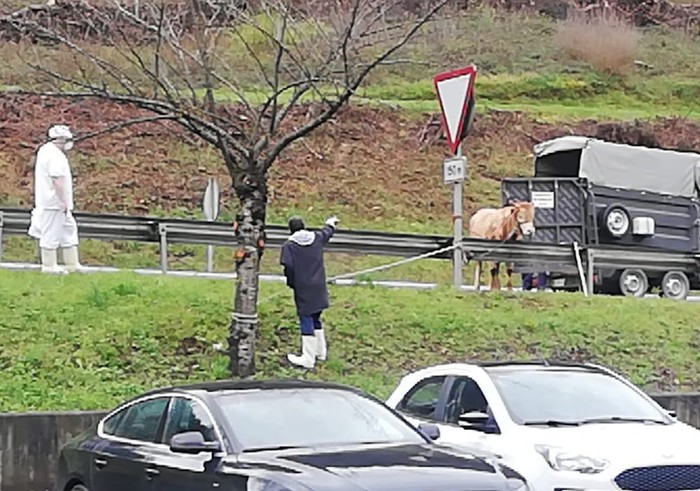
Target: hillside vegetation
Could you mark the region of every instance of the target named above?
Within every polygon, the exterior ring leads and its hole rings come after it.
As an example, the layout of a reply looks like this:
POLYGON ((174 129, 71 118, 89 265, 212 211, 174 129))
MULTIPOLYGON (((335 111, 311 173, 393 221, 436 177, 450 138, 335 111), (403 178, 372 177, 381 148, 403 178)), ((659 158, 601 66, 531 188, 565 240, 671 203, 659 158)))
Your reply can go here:
MULTIPOLYGON (((331 213, 341 216, 341 227, 423 233, 450 233, 450 190, 440 182, 440 164, 447 155, 431 80, 435 73, 474 62, 478 65, 476 126, 463 147, 470 163, 464 198, 467 216, 479 207, 500 204, 500 179, 530 175, 532 145, 565 134, 582 134, 618 141, 700 150, 700 40, 690 32, 663 26, 636 28, 604 16, 558 22, 547 16, 471 7, 467 12, 448 12, 400 54, 401 62, 377 70, 345 110, 320 130, 293 145, 271 169, 268 219, 281 224, 293 213, 302 213, 310 225, 320 224, 331 213)), ((699 339, 696 304, 664 301, 553 295, 457 294, 448 289, 425 292, 332 287, 333 306, 327 316, 332 358, 308 377, 352 383, 384 397, 404 371, 445 360, 548 357, 605 363, 618 369, 649 390, 696 390, 700 385, 697 355, 699 339)), ((232 290, 230 282, 118 275, 74 275, 64 278, 0 271, 0 410, 101 409, 144 389, 176 382, 227 377, 227 358, 212 345, 225 342, 232 290)), ((81 142, 72 153, 78 211, 202 217, 199 208, 207 178, 217 177, 223 190, 221 221, 230 221, 237 205, 218 153, 172 125, 151 123, 81 142)), ((32 207, 32 156, 50 122, 68 122, 79 134, 95 131, 141 113, 130 108, 97 101, 58 100, 12 94, 17 87, 41 87, 41 79, 25 65, 37 55, 71 70, 73 57, 41 46, 0 42, 0 104, 0 206, 32 207)), ((297 331, 289 292, 280 285, 263 283, 260 308, 262 323, 258 345, 259 376, 294 376, 300 373, 285 366, 285 353, 297 349, 297 331)), ((82 241, 82 262, 128 268, 157 266, 157 245, 82 241)), ((447 283, 451 275, 449 261, 421 261, 370 278, 395 278, 447 283)), ((204 247, 170 247, 171 268, 203 270, 204 247)), ((329 276, 388 262, 388 258, 328 256, 329 276)), ((4 238, 3 261, 36 261, 35 245, 24 238, 4 238)), ((217 271, 232 271, 231 251, 217 250, 217 271)), ((276 251, 264 255, 262 272, 279 272, 276 251)), ((222 54, 234 66, 240 51, 233 42, 222 54)), ((215 97, 235 103, 235 96, 220 88, 215 97)), ((254 99, 261 91, 252 83, 245 95, 254 99)), ((295 117, 313 109, 313 99, 295 117)))
MULTIPOLYGON (((559 22, 543 16, 482 8, 457 15, 451 11, 425 29, 417 40, 398 56, 407 62, 379 68, 350 105, 325 127, 291 147, 270 171, 269 222, 283 223, 290 214, 302 213, 312 225, 332 213, 341 215, 343 227, 426 233, 450 233, 450 193, 440 180, 440 163, 447 154, 439 126, 438 107, 430 79, 439 71, 475 62, 479 69, 476 87, 478 112, 474 132, 464 144, 469 161, 469 177, 465 191, 465 212, 467 216, 480 206, 501 204, 500 179, 531 174, 531 145, 548 138, 573 133, 633 142, 684 148, 700 148, 697 103, 700 98, 700 42, 686 33, 662 27, 637 29, 602 15, 559 22), (588 46, 585 52, 572 52, 572 46, 588 46), (598 43, 589 43, 593 32, 598 43)), ((230 221, 237 204, 218 153, 169 124, 147 124, 82 142, 73 153, 77 209, 91 212, 168 215, 201 217, 200 204, 207 177, 218 177, 223 192, 221 220, 230 221)), ((60 101, 0 94, 0 174, 0 205, 31 207, 32 155, 48 121, 64 121, 83 134, 139 114, 131 108, 92 101, 60 101)), ((81 250, 86 263, 128 267, 155 267, 158 258, 156 246, 85 241, 81 250)), ((4 63, 0 67, 0 85, 13 86, 40 83, 25 63, 32 55, 46 56, 70 68, 73 59, 56 51, 1 42, 4 63)), ((441 281, 449 277, 449 264, 427 262, 405 267, 375 277, 441 281)), ((170 261, 174 268, 203 269, 204 247, 172 247, 170 261)), ((4 260, 35 261, 34 246, 24 239, 6 239, 4 260)), ((345 272, 385 262, 382 258, 350 258, 343 256, 330 259, 334 271, 345 272)), ((230 271, 232 266, 229 252, 218 253, 216 270, 230 271)), ((276 253, 264 257, 263 270, 277 273, 276 253)), ((221 54, 234 64, 240 50, 233 44, 221 54)), ((231 98, 224 89, 216 97, 231 98)))
MULTIPOLYGON (((331 358, 307 375, 286 365, 286 353, 298 350, 298 334, 289 292, 283 285, 263 283, 260 304, 262 323, 257 345, 258 377, 297 376, 350 383, 384 398, 405 371, 435 363, 460 360, 555 358, 573 361, 595 361, 615 367, 650 391, 689 390, 700 384, 697 354, 700 338, 696 305, 671 301, 604 298, 586 299, 577 294, 461 295, 447 289, 430 292, 340 286, 331 290, 332 306, 325 316, 331 358)), ((67 409, 104 409, 145 389, 187 381, 227 378, 227 357, 212 347, 225 342, 232 287, 228 282, 139 276, 128 273, 60 277, 0 271, 0 369, 0 411, 67 409)))

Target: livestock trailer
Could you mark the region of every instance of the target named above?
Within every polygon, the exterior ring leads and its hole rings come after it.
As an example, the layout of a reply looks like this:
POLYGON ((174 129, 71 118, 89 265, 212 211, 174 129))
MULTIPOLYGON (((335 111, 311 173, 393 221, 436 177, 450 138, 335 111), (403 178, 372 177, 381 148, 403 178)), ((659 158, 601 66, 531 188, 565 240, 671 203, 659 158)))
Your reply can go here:
MULTIPOLYGON (((660 251, 675 256, 679 255, 700 257, 700 154, 696 153, 619 144, 582 136, 567 136, 543 142, 534 146, 534 177, 510 178, 502 180, 501 189, 504 205, 513 200, 531 201, 535 206, 535 235, 531 242, 549 244, 578 244, 582 248, 622 248, 632 256, 638 251, 660 251)), ((660 267, 650 268, 641 261, 635 267, 594 269, 594 292, 641 296, 657 286, 663 295, 678 299, 685 298, 690 290, 700 287, 700 272, 696 266, 665 271, 660 267)), ((577 271, 540 264, 517 262, 514 270, 522 272, 548 272, 552 289, 573 290, 581 287, 577 271)))

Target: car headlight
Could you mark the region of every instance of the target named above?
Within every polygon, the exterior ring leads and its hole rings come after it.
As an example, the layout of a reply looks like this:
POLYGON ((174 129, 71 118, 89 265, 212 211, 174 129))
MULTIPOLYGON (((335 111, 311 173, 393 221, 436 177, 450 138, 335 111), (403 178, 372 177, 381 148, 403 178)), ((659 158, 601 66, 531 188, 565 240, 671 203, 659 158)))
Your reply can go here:
POLYGON ((607 460, 600 458, 580 453, 568 451, 565 449, 543 445, 536 445, 535 448, 545 459, 552 469, 560 471, 569 471, 578 472, 586 474, 594 474, 599 473, 608 467, 609 463, 607 460))
POLYGON ((523 481, 519 479, 507 479, 507 486, 509 491, 532 491, 528 484, 523 481))

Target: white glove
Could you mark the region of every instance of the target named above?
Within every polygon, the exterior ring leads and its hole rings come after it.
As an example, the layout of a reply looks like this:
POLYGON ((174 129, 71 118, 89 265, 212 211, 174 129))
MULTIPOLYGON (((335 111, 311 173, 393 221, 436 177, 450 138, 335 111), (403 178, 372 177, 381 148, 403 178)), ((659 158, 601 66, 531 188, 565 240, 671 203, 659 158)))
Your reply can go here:
POLYGON ((334 228, 334 229, 337 228, 338 222, 339 224, 339 219, 335 216, 328 218, 325 223, 330 226, 334 228))

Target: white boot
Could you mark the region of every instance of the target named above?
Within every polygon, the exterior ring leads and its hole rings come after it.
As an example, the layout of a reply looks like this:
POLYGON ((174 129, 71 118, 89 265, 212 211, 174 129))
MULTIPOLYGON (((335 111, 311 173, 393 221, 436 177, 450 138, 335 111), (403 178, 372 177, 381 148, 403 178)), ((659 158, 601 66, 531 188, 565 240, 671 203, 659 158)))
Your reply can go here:
POLYGON ((315 336, 317 344, 316 349, 316 358, 320 361, 325 361, 327 358, 327 346, 326 342, 325 333, 323 329, 315 329, 315 336))
POLYGON ((72 247, 63 248, 63 257, 66 268, 69 272, 74 272, 81 271, 83 268, 79 261, 78 246, 70 246, 72 247))
POLYGON ((302 343, 302 354, 301 356, 290 354, 287 355, 288 360, 293 364, 308 369, 313 368, 315 364, 316 348, 316 340, 315 336, 307 336, 301 335, 302 343))
POLYGON ((41 273, 58 274, 65 274, 67 270, 57 265, 57 249, 49 249, 41 248, 41 273))

